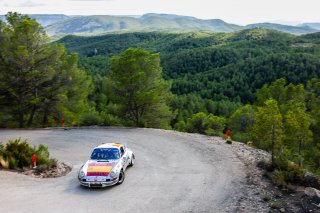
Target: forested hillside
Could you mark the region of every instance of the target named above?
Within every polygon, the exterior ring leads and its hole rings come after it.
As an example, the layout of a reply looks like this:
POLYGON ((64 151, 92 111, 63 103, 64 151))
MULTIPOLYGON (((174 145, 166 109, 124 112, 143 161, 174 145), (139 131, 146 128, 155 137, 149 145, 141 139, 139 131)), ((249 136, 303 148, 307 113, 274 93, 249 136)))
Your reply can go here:
POLYGON ((98 75, 105 76, 108 71, 108 58, 121 52, 130 47, 139 47, 155 53, 160 53, 164 77, 173 81, 172 92, 179 95, 195 94, 203 98, 218 101, 228 101, 246 103, 254 102, 256 90, 260 88, 266 83, 270 83, 281 77, 286 78, 288 82, 296 83, 305 83, 311 78, 320 76, 320 39, 317 38, 320 34, 311 34, 303 36, 295 36, 275 31, 259 29, 241 31, 236 33, 187 33, 183 34, 163 33, 136 33, 116 34, 94 37, 87 37, 67 36, 58 42, 64 43, 70 52, 76 52, 81 55, 80 66, 93 76, 98 75))

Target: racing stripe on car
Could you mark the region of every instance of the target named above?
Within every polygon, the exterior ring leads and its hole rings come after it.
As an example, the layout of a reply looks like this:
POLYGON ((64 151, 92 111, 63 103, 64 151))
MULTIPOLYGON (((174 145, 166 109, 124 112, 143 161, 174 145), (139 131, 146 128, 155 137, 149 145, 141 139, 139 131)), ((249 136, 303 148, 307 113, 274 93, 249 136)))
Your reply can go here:
POLYGON ((114 165, 115 164, 103 163, 89 163, 87 171, 87 176, 108 176, 112 169, 114 165))

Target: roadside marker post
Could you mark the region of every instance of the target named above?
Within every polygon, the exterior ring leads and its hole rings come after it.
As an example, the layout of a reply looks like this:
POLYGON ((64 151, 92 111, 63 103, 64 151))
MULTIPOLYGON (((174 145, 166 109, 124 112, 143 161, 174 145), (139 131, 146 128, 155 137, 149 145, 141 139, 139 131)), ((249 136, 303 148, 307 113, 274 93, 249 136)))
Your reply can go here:
POLYGON ((35 153, 32 157, 32 159, 31 159, 33 164, 33 168, 36 168, 37 166, 36 167, 37 157, 35 153))

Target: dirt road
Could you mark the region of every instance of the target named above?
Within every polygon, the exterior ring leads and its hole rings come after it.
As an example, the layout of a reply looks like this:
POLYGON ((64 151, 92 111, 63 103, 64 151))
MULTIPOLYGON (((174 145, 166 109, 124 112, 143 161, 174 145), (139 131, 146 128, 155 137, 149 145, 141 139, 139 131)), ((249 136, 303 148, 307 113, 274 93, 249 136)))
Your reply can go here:
POLYGON ((0 130, 0 142, 18 138, 27 139, 34 145, 42 143, 48 146, 52 157, 64 162, 73 168, 71 173, 64 177, 48 179, 40 179, 5 171, 0 171, 0 212, 118 212, 215 212, 235 212, 238 200, 243 194, 245 178, 245 170, 244 166, 231 151, 230 146, 222 141, 212 141, 206 136, 178 133, 171 131, 148 129, 112 128, 108 129, 75 129, 66 131, 58 129, 54 130, 0 130), (136 158, 135 166, 127 170, 125 182, 121 185, 102 189, 89 189, 79 186, 77 175, 78 169, 89 157, 94 146, 105 142, 120 142, 125 144, 134 151, 136 158))

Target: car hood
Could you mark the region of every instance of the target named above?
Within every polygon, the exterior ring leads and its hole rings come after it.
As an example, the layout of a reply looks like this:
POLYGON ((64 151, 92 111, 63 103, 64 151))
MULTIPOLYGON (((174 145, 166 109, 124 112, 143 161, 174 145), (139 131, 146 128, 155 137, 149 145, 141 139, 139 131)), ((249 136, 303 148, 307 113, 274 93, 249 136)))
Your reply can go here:
POLYGON ((85 172, 86 176, 109 176, 109 174, 119 161, 119 160, 102 161, 92 160, 88 160, 84 166, 83 167, 83 171, 85 172))

